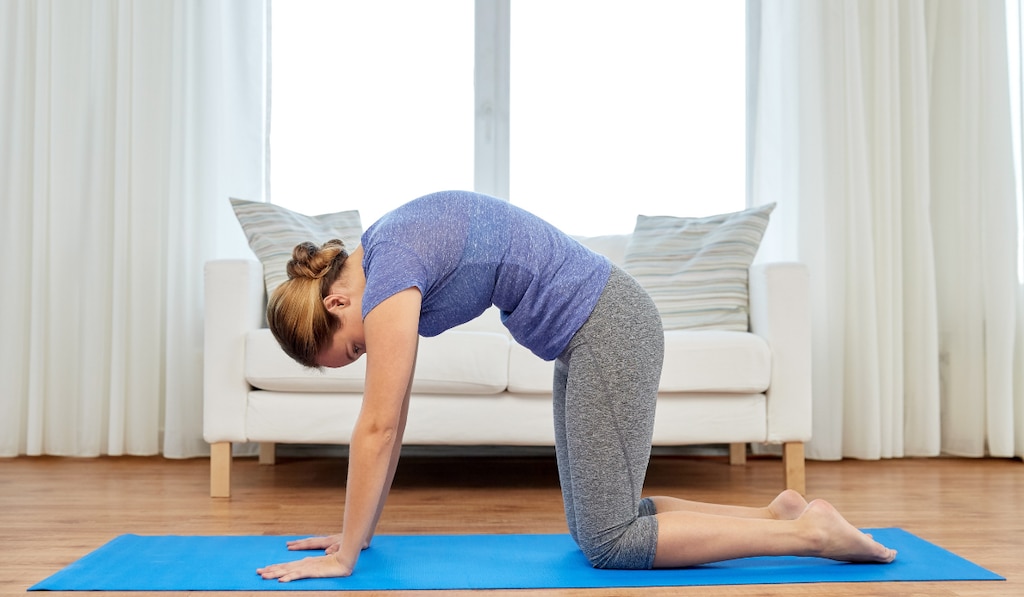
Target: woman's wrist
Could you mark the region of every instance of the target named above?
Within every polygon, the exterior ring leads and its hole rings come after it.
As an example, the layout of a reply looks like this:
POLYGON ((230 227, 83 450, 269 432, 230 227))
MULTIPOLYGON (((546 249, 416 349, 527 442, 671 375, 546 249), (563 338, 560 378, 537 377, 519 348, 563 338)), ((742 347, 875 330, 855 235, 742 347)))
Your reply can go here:
POLYGON ((364 546, 361 542, 357 543, 352 541, 347 541, 343 539, 340 544, 338 550, 334 555, 340 564, 354 568, 364 546))

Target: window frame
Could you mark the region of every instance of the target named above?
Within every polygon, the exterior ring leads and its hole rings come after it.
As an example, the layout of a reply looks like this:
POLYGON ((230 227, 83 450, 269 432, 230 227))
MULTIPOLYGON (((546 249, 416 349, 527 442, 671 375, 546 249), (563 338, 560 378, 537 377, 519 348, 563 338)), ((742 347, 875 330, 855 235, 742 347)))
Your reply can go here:
POLYGON ((474 181, 475 191, 509 200, 510 158, 510 96, 511 0, 475 0, 475 62, 474 181))

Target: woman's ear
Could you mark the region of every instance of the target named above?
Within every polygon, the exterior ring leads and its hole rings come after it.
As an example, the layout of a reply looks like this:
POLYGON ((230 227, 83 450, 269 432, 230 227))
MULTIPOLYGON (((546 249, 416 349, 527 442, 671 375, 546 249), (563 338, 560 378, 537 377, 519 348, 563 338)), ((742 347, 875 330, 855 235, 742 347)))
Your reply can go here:
POLYGON ((323 298, 323 302, 325 307, 329 312, 336 308, 343 308, 350 303, 344 295, 336 294, 331 294, 323 298))

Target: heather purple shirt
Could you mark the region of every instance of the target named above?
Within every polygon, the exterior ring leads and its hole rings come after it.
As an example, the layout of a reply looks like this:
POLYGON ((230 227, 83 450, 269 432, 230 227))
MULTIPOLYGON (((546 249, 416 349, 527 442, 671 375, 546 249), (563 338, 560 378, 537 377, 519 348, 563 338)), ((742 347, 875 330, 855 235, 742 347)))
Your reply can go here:
POLYGON ((538 217, 501 199, 464 191, 446 191, 418 198, 386 214, 362 235, 366 286, 362 299, 362 312, 364 317, 385 299, 413 286, 422 292, 419 335, 430 337, 475 318, 493 304, 501 310, 503 322, 515 340, 545 360, 556 359, 590 315, 610 277, 611 265, 607 258, 592 251, 538 217))

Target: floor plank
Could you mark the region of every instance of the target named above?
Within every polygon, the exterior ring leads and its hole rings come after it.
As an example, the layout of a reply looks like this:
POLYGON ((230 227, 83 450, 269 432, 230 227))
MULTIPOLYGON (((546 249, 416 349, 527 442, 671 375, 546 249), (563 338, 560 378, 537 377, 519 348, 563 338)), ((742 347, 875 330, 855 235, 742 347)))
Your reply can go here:
MULTIPOLYGON (((208 498, 208 461, 134 457, 81 459, 47 457, 0 460, 0 595, 24 595, 27 588, 120 534, 319 534, 338 530, 344 495, 345 459, 301 456, 279 457, 276 466, 260 466, 254 458, 235 461, 232 499, 208 498)), ((807 462, 808 497, 828 498, 855 524, 862 527, 901 527, 1007 577, 1005 582, 893 583, 710 587, 642 589, 644 595, 760 596, 765 595, 830 596, 879 595, 1024 596, 1024 465, 1020 461, 993 459, 905 459, 879 462, 807 462)), ((566 533, 554 461, 546 455, 476 456, 440 456, 427 453, 403 458, 389 502, 380 523, 378 533, 566 533)), ((751 457, 745 466, 729 466, 727 457, 662 456, 654 457, 648 476, 646 493, 672 495, 698 500, 763 505, 781 489, 781 462, 776 458, 751 457)), ((485 592, 490 595, 606 596, 629 594, 621 589, 485 592)), ((316 591, 292 594, 315 597, 316 591)), ((392 597, 407 593, 387 592, 392 597)))

